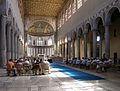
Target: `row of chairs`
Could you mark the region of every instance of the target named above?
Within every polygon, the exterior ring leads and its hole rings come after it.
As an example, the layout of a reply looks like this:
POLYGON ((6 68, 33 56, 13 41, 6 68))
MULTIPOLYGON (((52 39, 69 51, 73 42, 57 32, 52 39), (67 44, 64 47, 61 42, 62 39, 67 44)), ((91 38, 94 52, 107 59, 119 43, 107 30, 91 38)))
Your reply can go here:
POLYGON ((112 65, 113 64, 111 59, 103 59, 105 60, 101 59, 92 59, 84 58, 81 60, 77 60, 77 58, 73 58, 72 60, 67 60, 63 62, 69 65, 78 67, 88 69, 95 69, 97 73, 98 72, 106 72, 108 68, 110 68, 112 65))

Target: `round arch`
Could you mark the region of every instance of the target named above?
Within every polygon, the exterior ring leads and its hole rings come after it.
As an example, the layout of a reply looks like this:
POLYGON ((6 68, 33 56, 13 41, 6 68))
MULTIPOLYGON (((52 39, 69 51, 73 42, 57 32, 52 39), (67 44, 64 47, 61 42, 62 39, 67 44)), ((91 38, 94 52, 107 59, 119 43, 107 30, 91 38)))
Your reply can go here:
POLYGON ((79 38, 82 34, 82 28, 81 27, 77 29, 77 35, 79 38))
POLYGON ((102 17, 97 17, 96 20, 97 31, 96 32, 97 41, 96 48, 96 57, 102 58, 105 52, 105 47, 104 49, 105 43, 105 37, 104 39, 105 35, 104 37, 105 33, 104 21, 102 17))
POLYGON ((97 17, 95 20, 95 22, 97 26, 98 29, 98 26, 100 23, 101 22, 103 26, 104 21, 102 17, 97 17))
POLYGON ((86 29, 87 34, 91 29, 91 27, 90 23, 87 23, 85 26, 87 30, 86 29))
POLYGON ((84 52, 88 52, 83 54, 85 55, 86 53, 86 56, 90 58, 91 56, 92 58, 93 50, 92 46, 93 48, 93 44, 92 35, 93 37, 91 29, 91 25, 88 21, 88 24, 87 22, 85 26, 86 30, 87 31, 85 31, 87 35, 86 36, 87 40, 83 40, 87 42, 86 43, 84 46, 87 46, 85 47, 87 51, 84 50, 84 52))
POLYGON ((10 7, 8 10, 8 14, 7 12, 8 16, 12 17, 12 12, 10 7))
POLYGON ((107 15, 107 19, 110 19, 108 20, 110 25, 109 28, 110 26, 109 30, 110 36, 110 41, 109 39, 110 43, 110 58, 113 58, 114 60, 114 64, 117 64, 119 62, 117 61, 120 57, 119 53, 120 55, 119 49, 120 51, 119 45, 120 47, 119 39, 120 39, 119 35, 120 33, 119 29, 120 31, 120 9, 117 7, 112 7, 109 11, 107 15), (117 42, 117 46, 116 44, 117 42))
POLYGON ((120 9, 117 7, 114 7, 110 8, 110 9, 106 15, 106 18, 105 23, 107 24, 111 24, 111 19, 113 12, 117 10, 118 11, 120 12, 120 9))
POLYGON ((77 37, 77 32, 75 30, 73 33, 73 39, 74 41, 77 37))

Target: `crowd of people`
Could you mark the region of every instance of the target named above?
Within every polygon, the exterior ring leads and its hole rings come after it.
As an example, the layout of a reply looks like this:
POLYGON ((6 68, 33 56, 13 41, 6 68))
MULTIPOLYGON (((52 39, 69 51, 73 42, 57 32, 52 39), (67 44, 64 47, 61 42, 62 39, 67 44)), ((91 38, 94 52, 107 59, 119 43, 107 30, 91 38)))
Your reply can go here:
POLYGON ((66 64, 74 65, 75 66, 79 66, 80 68, 91 69, 95 69, 97 73, 98 72, 107 72, 108 68, 110 68, 112 65, 112 60, 111 59, 103 58, 105 59, 93 58, 84 58, 84 57, 80 60, 75 59, 77 58, 73 58, 72 60, 68 60, 67 59, 66 64))
POLYGON ((51 73, 50 68, 50 63, 46 60, 41 59, 38 57, 39 58, 35 58, 29 57, 31 58, 25 58, 15 59, 17 60, 10 59, 8 60, 6 65, 7 67, 7 74, 8 76, 13 75, 11 76, 23 75, 28 74, 39 75, 37 74, 41 75, 44 75, 48 70, 49 75, 51 73))
MULTIPOLYGON (((19 75, 23 75, 28 74, 39 75, 37 74, 42 75, 43 73, 43 76, 46 72, 47 70, 49 74, 50 72, 51 74, 50 67, 51 59, 49 63, 49 60, 45 60, 41 59, 38 57, 37 58, 29 57, 30 58, 25 58, 15 59, 17 60, 10 59, 8 60, 6 65, 7 67, 7 74, 9 77, 12 72, 13 76, 19 75)), ((72 60, 68 60, 64 61, 66 64, 74 66, 79 66, 80 68, 89 69, 95 69, 97 73, 98 72, 107 72, 107 71, 112 65, 113 64, 111 59, 103 58, 105 59, 93 58, 84 58, 84 57, 80 60, 76 59, 78 58, 73 58, 72 60)))

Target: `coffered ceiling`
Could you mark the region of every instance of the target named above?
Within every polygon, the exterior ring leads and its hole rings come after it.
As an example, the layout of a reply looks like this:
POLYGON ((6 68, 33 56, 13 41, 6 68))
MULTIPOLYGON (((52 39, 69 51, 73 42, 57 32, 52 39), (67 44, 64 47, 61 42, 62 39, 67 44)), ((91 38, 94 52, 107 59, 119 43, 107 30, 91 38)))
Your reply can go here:
POLYGON ((28 15, 35 16, 50 16, 54 17, 57 16, 57 15, 60 11, 64 5, 66 1, 69 1, 67 0, 23 0, 24 12, 25 16, 30 16, 28 15))

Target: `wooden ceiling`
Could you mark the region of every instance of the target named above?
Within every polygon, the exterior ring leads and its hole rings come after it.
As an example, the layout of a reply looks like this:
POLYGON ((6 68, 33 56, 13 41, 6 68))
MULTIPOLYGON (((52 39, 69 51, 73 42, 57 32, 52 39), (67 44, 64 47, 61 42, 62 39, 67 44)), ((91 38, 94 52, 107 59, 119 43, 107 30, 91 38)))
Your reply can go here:
POLYGON ((56 17, 64 5, 66 1, 69 1, 67 0, 23 0, 24 14, 26 16, 31 16, 29 15, 34 16, 47 16, 56 17))

